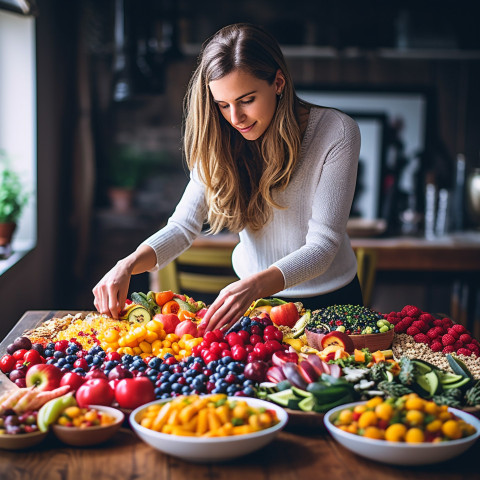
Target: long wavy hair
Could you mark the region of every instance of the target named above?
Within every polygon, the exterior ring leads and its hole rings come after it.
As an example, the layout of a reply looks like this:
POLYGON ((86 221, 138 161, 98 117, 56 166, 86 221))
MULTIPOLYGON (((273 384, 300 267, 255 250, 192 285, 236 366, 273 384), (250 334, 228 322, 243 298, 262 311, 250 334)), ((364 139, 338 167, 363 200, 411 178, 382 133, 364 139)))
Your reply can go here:
POLYGON ((187 164, 191 171, 196 165, 200 178, 206 186, 206 199, 208 207, 208 221, 211 233, 217 233, 225 228, 236 233, 247 227, 255 231, 261 229, 271 218, 273 208, 285 208, 274 200, 273 191, 285 189, 289 182, 299 154, 301 141, 299 122, 296 112, 298 99, 281 50, 276 40, 260 27, 249 24, 241 23, 224 27, 203 44, 196 69, 190 80, 184 102, 184 152, 187 164), (213 100, 209 87, 210 82, 220 79, 237 69, 273 84, 279 68, 283 74, 286 82, 272 121, 263 135, 255 141, 248 141, 225 120, 213 100))

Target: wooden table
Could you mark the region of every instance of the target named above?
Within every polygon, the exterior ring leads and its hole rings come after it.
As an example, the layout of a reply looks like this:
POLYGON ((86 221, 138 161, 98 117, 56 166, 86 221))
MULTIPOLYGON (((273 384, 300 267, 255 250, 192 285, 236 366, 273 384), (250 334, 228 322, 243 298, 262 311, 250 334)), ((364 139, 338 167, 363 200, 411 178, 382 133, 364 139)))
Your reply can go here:
MULTIPOLYGON (((68 447, 51 437, 38 446, 24 452, 0 451, 0 479, 5 480, 61 480, 105 479, 180 480, 310 480, 323 478, 327 480, 403 480, 408 479, 441 480, 480 479, 478 460, 480 453, 480 441, 461 456, 444 463, 422 467, 401 467, 385 465, 368 460, 353 454, 334 441, 322 426, 301 431, 288 426, 273 442, 261 450, 247 456, 224 463, 196 464, 182 461, 163 454, 138 439, 131 429, 125 426, 108 443, 90 448, 78 448, 68 447)), ((0 354, 4 353, 7 345, 25 330, 55 315, 61 316, 69 312, 30 311, 25 314, 10 333, 0 344, 0 354)))

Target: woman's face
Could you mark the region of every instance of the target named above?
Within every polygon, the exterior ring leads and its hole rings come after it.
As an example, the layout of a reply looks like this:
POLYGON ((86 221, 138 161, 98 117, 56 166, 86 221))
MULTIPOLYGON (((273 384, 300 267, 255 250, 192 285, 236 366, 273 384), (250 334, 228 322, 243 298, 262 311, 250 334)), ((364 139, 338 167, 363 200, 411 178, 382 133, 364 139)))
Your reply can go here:
POLYGON ((266 130, 270 124, 276 110, 278 94, 282 92, 285 85, 285 80, 280 70, 277 73, 275 81, 270 85, 266 82, 240 70, 235 70, 221 79, 210 82, 209 87, 214 100, 223 116, 235 129, 239 131, 246 140, 252 141, 258 139, 266 130))

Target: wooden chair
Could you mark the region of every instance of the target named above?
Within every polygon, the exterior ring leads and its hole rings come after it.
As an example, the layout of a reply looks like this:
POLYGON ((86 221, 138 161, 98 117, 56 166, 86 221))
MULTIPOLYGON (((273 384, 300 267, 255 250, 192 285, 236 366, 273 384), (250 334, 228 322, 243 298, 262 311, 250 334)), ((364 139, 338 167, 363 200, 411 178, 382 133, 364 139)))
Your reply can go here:
POLYGON ((233 248, 228 246, 202 247, 192 246, 164 268, 150 274, 150 289, 156 291, 171 290, 178 293, 198 292, 198 299, 202 300, 201 294, 216 294, 227 285, 239 279, 233 271, 231 260, 233 248))
POLYGON ((371 305, 372 296, 375 279, 377 259, 377 254, 375 250, 361 247, 354 250, 357 258, 357 273, 362 290, 364 305, 369 308, 371 305))

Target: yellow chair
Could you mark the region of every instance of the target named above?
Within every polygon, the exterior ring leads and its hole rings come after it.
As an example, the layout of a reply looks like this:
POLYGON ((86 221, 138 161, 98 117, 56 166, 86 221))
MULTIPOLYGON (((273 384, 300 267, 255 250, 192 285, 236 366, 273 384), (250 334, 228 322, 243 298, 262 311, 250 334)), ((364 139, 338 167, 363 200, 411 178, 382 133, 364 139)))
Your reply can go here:
POLYGON ((377 259, 377 252, 373 249, 360 247, 354 250, 357 258, 357 273, 361 287, 363 296, 364 304, 367 308, 371 306, 372 295, 375 279, 377 259))
MULTIPOLYGON (((150 278, 150 289, 156 291, 171 290, 176 293, 187 293, 191 291, 208 294, 216 294, 227 285, 238 280, 233 270, 231 259, 233 247, 221 246, 217 246, 213 248, 192 246, 164 268, 156 272, 151 273, 150 278)), ((202 300, 201 296, 197 299, 202 300)))

